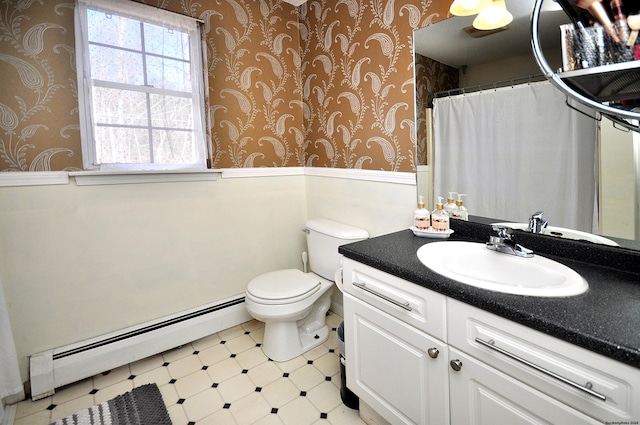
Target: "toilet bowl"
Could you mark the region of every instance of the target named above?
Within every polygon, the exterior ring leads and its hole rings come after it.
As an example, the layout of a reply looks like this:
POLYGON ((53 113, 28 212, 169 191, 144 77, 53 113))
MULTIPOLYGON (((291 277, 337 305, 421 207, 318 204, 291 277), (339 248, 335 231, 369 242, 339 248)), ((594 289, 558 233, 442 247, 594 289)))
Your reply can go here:
POLYGON ((249 312, 255 319, 265 322, 265 333, 262 347, 265 354, 271 359, 277 361, 285 361, 295 357, 326 341, 329 331, 325 323, 325 318, 330 306, 334 283, 312 273, 304 273, 296 268, 271 272, 258 276, 249 283, 246 293, 245 303, 249 312), (274 293, 265 292, 264 288, 271 288, 274 293))
POLYGON ((245 297, 245 303, 247 310, 252 317, 265 323, 265 330, 262 348, 265 354, 274 361, 287 361, 325 342, 329 335, 329 329, 326 323, 326 316, 331 304, 331 294, 335 286, 333 280, 336 271, 340 268, 340 256, 337 250, 340 245, 368 238, 368 233, 364 230, 325 219, 307 220, 306 229, 310 263, 312 272, 305 273, 297 269, 289 269, 267 272, 252 279, 247 286, 245 297))

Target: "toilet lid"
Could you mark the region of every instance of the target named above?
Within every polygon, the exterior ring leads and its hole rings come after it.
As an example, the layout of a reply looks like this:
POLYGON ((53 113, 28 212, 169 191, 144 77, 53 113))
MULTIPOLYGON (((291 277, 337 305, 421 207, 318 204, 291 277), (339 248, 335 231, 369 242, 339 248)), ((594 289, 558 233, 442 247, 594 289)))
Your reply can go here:
POLYGON ((321 286, 320 278, 311 273, 307 274, 297 269, 289 269, 270 272, 258 276, 250 281, 247 287, 247 292, 254 297, 270 301, 289 302, 295 302, 307 298, 319 290, 321 286))

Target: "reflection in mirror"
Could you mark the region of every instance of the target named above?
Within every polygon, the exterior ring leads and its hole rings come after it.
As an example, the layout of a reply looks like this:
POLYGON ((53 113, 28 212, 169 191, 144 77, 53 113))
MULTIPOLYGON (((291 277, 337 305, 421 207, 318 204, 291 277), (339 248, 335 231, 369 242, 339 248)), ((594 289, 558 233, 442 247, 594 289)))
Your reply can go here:
MULTIPOLYGON (((529 17, 534 0, 507 0, 507 6, 515 17, 508 30, 477 38, 475 38, 463 29, 470 26, 474 17, 452 17, 416 31, 414 35, 416 58, 416 127, 418 132, 417 155, 419 159, 418 176, 418 193, 425 196, 433 208, 433 156, 438 152, 429 152, 432 147, 430 124, 430 114, 427 110, 430 94, 463 87, 465 92, 472 91, 480 86, 485 90, 502 85, 513 85, 522 77, 526 82, 541 73, 531 51, 529 32, 529 17)), ((633 148, 640 142, 632 140, 638 135, 614 128, 611 122, 605 119, 598 125, 601 141, 598 152, 599 166, 597 191, 599 233, 620 240, 622 246, 634 246, 623 239, 637 239, 637 198, 636 177, 638 149, 633 148)), ((559 25, 569 21, 563 11, 548 10, 545 3, 540 23, 541 41, 545 55, 551 65, 559 68, 561 63, 559 25), (553 58, 557 58, 557 63, 552 63, 553 58)), ((512 221, 526 221, 528 217, 505 218, 512 221)), ((470 214, 474 214, 473 205, 467 204, 470 214)), ((545 206, 540 204, 539 209, 544 210, 545 206)), ((498 215, 490 216, 504 219, 498 215)))

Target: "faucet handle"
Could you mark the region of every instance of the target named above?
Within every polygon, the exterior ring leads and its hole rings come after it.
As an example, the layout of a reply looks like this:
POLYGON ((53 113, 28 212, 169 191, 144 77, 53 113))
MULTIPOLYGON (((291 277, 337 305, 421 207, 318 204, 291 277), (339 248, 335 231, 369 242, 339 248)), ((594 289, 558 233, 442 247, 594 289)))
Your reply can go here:
POLYGON ((548 224, 548 222, 542 219, 543 211, 538 211, 530 216, 529 221, 528 231, 534 233, 544 233, 548 224))
POLYGON ((538 211, 534 213, 530 216, 530 219, 539 220, 541 220, 544 213, 543 211, 538 211))
POLYGON ((492 225, 492 229, 496 232, 497 232, 499 238, 507 240, 510 240, 513 233, 513 229, 507 226, 501 225, 492 225))
POLYGON ((534 255, 533 251, 522 246, 516 243, 512 237, 513 233, 513 228, 503 225, 492 225, 492 229, 496 232, 498 236, 491 235, 489 238, 489 242, 486 243, 486 247, 491 250, 498 252, 505 253, 527 258, 531 257, 534 255))

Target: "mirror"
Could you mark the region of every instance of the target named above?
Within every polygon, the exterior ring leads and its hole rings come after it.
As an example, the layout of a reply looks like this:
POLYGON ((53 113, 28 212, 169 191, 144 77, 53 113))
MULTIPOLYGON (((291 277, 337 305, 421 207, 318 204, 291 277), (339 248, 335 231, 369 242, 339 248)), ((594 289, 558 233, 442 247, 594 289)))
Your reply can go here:
MULTIPOLYGON (((431 161, 430 143, 426 141, 426 129, 420 135, 420 127, 426 128, 428 117, 423 108, 429 103, 426 97, 429 93, 465 86, 469 92, 478 86, 485 88, 502 86, 544 79, 533 55, 530 39, 530 15, 535 0, 507 0, 507 8, 515 16, 507 30, 476 38, 469 35, 464 29, 472 26, 473 17, 451 17, 415 31, 414 42, 416 57, 416 127, 418 131, 418 193, 426 195, 429 205, 433 207, 432 178, 429 168, 431 161), (421 72, 427 74, 428 83, 424 85, 424 76, 418 76, 421 72)), ((600 124, 600 168, 599 173, 600 223, 601 235, 612 238, 622 246, 640 250, 637 233, 637 181, 640 145, 637 134, 616 128, 610 120, 603 119, 600 124)), ((550 65, 556 69, 561 67, 560 25, 570 21, 563 11, 555 8, 553 0, 544 0, 540 21, 540 39, 544 54, 550 65)), ((522 217, 517 221, 526 221, 528 217, 522 217)), ((472 215, 474 206, 468 206, 472 215)))

